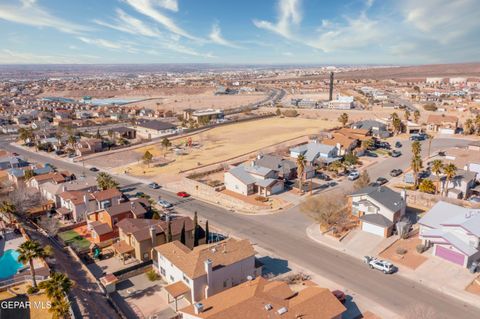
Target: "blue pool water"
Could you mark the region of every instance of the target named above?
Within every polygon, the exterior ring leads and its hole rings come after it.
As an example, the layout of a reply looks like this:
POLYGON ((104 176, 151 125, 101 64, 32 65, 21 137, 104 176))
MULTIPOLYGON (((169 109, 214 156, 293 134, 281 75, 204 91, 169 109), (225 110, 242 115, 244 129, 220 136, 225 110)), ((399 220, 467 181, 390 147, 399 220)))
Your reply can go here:
POLYGON ((0 279, 3 279, 12 276, 16 274, 18 270, 24 266, 22 263, 18 262, 18 258, 19 254, 17 251, 10 249, 6 251, 5 251, 3 255, 0 259, 0 279))

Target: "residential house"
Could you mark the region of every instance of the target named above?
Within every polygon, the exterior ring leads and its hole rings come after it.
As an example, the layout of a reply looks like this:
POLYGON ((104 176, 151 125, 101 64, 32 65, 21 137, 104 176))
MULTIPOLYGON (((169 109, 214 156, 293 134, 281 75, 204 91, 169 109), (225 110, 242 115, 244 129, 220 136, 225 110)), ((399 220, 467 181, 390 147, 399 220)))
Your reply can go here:
POLYGON ((180 217, 167 221, 151 219, 138 219, 127 218, 120 221, 117 225, 119 232, 119 241, 112 245, 117 254, 128 254, 139 260, 144 261, 152 259, 152 249, 159 245, 163 245, 167 242, 168 222, 170 222, 173 241, 180 241, 183 226, 185 225, 185 246, 192 250, 194 245, 194 225, 192 220, 188 217, 180 217))
POLYGON ((390 136, 390 132, 389 132, 386 124, 382 122, 375 120, 362 120, 364 121, 359 121, 352 124, 350 128, 357 129, 367 130, 371 136, 379 138, 387 138, 390 136))
POLYGON ((3 156, 1 157, 0 158, 0 170, 5 170, 14 168, 18 168, 28 166, 29 163, 21 159, 20 157, 16 156, 3 156))
POLYGON ((288 319, 340 319, 346 310, 345 306, 337 299, 329 289, 319 287, 310 281, 299 291, 293 291, 285 281, 269 281, 261 276, 234 287, 179 310, 183 319, 221 319, 225 318, 234 319, 246 318, 265 319, 277 318, 288 319))
POLYGON ((220 109, 207 109, 199 110, 189 109, 185 109, 183 112, 183 116, 186 121, 190 120, 191 119, 197 122, 203 123, 207 123, 213 120, 217 120, 225 118, 224 117, 224 111, 220 109))
POLYGON ((245 282, 249 276, 255 278, 262 274, 262 266, 257 262, 252 244, 247 240, 239 240, 230 238, 218 243, 198 246, 191 250, 178 241, 172 242, 155 247, 157 257, 154 266, 156 270, 169 285, 164 288, 168 291, 174 287, 180 289, 187 300, 194 303, 245 282))
MULTIPOLYGON (((440 176, 440 180, 439 187, 440 185, 439 193, 445 193, 448 197, 453 198, 461 199, 469 197, 472 189, 476 186, 477 173, 474 171, 469 171, 461 169, 458 169, 455 176, 448 183, 445 176, 440 176)), ((428 178, 436 184, 437 178, 435 175, 431 175, 428 178)))
POLYGON ((326 138, 322 139, 322 144, 334 146, 338 149, 338 155, 342 156, 348 153, 353 152, 353 150, 359 146, 361 141, 367 140, 371 138, 369 135, 370 134, 368 130, 362 129, 342 128, 333 132, 326 138))
POLYGON ((64 171, 65 172, 53 172, 45 174, 39 175, 34 176, 27 181, 27 186, 34 188, 40 191, 40 186, 43 184, 50 182, 54 184, 59 184, 67 182, 75 178, 76 177, 72 174, 68 172, 64 171))
POLYGON ((380 236, 387 237, 391 235, 395 223, 399 221, 405 214, 406 206, 406 197, 405 192, 398 193, 384 186, 372 187, 369 186, 356 191, 349 196, 349 200, 352 214, 358 217, 360 222, 360 229, 380 236))
POLYGON ((293 158, 298 158, 299 155, 303 155, 307 164, 313 166, 316 164, 329 164, 333 162, 342 159, 338 156, 339 150, 336 145, 334 146, 321 143, 314 139, 308 143, 297 146, 290 149, 290 156, 293 158))
POLYGON ((433 246, 432 254, 446 260, 464 267, 469 267, 473 261, 480 260, 480 209, 471 209, 440 201, 435 204, 419 221, 420 228, 419 237, 426 245, 433 246))
POLYGON ((278 178, 278 171, 269 168, 256 165, 253 160, 250 165, 246 164, 237 166, 232 168, 224 174, 224 182, 226 189, 247 196, 253 194, 257 194, 267 196, 281 192, 284 188, 284 181, 278 178))
MULTIPOLYGON (((38 188, 42 197, 47 200, 54 201, 56 209, 61 207, 61 200, 59 195, 63 192, 66 192, 67 190, 74 191, 78 191, 93 192, 97 190, 97 183, 95 177, 81 177, 77 179, 71 179, 63 183, 57 183, 54 181, 49 181, 40 184, 38 188)), ((63 210, 67 212, 69 210, 63 210)))
POLYGON ((122 194, 116 188, 93 192, 83 191, 72 191, 68 190, 59 194, 61 207, 64 208, 60 213, 67 219, 72 218, 74 221, 79 222, 85 220, 89 212, 91 212, 120 204, 122 194))
POLYGON ((147 211, 150 207, 150 205, 146 199, 136 199, 131 201, 121 203, 88 213, 87 218, 87 224, 88 228, 91 232, 94 242, 99 243, 108 239, 118 238, 118 229, 117 224, 124 219, 130 218, 135 219, 144 218, 147 211))
POLYGON ((127 139, 135 139, 136 137, 136 130, 132 128, 126 127, 117 127, 109 130, 109 135, 112 135, 113 138, 118 139, 122 138, 127 139))
POLYGON ((446 114, 439 115, 433 114, 428 116, 427 123, 427 131, 436 132, 443 134, 455 134, 458 127, 458 119, 456 116, 444 115, 446 114))
POLYGON ((297 172, 297 164, 293 161, 285 159, 280 156, 274 155, 268 155, 259 154, 254 162, 256 166, 268 168, 276 172, 278 177, 286 180, 295 179, 297 172))
POLYGON ((90 139, 85 140, 81 140, 76 144, 75 151, 77 156, 82 156, 98 152, 101 152, 103 148, 101 139, 92 138, 90 139))
POLYGON ((150 120, 146 121, 141 121, 137 122, 135 127, 138 136, 142 138, 149 139, 160 137, 176 133, 177 127, 173 124, 156 120, 150 120))
POLYGON ((30 167, 12 168, 8 170, 7 170, 9 181, 13 183, 18 186, 19 184, 24 182, 25 178, 25 171, 30 170, 32 170, 33 174, 38 176, 43 174, 52 173, 53 171, 52 167, 48 166, 44 166, 46 167, 38 167, 40 168, 30 167))

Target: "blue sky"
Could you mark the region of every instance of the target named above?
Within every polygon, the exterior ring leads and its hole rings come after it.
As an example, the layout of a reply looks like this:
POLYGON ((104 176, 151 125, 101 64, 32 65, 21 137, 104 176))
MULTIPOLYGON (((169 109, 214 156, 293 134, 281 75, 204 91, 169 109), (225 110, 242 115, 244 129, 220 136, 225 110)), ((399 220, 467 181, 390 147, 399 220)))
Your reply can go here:
POLYGON ((412 64, 477 61, 480 50, 480 6, 477 0, 351 0, 347 1, 321 0, 0 0, 0 63, 218 63, 298 63, 311 64, 412 64))

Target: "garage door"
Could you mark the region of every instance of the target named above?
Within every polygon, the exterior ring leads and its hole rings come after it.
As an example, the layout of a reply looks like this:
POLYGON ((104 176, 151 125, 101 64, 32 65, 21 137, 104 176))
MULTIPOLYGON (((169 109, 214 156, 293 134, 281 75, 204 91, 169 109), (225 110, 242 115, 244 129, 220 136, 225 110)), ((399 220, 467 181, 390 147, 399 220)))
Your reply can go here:
POLYGON ((368 223, 364 221, 363 223, 362 221, 362 230, 376 235, 384 237, 384 228, 379 226, 368 223))
POLYGON ((436 248, 436 256, 440 257, 456 264, 462 265, 463 266, 464 264, 465 256, 462 254, 455 251, 449 249, 443 246, 437 245, 436 248))

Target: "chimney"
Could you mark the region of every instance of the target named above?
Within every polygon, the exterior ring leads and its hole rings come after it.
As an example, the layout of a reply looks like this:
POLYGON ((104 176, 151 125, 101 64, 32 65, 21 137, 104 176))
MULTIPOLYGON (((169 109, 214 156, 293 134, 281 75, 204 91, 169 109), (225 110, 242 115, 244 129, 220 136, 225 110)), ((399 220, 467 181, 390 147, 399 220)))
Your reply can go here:
POLYGON ((66 185, 62 185, 62 190, 63 192, 67 191, 67 189, 66 185))
POLYGON ((404 202, 406 202, 406 198, 407 194, 406 196, 406 190, 405 189, 401 191, 401 198, 402 198, 404 202))
POLYGON ((152 247, 155 247, 156 245, 156 230, 155 226, 151 226, 149 229, 152 245, 152 247))
POLYGON ((84 194, 84 201, 85 205, 88 205, 88 199, 87 194, 84 194))
POLYGON ((167 212, 165 215, 165 220, 167 223, 170 222, 170 214, 167 212))
POLYGON ((333 94, 334 78, 334 72, 332 72, 330 73, 330 77, 329 94, 329 101, 332 101, 333 99, 333 94))
POLYGON ((208 298, 210 294, 211 288, 212 286, 213 288, 213 277, 212 279, 213 271, 213 264, 212 260, 208 259, 204 261, 204 263, 206 275, 207 275, 207 286, 205 289, 205 298, 208 298))

